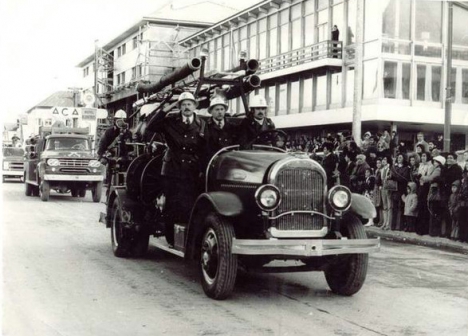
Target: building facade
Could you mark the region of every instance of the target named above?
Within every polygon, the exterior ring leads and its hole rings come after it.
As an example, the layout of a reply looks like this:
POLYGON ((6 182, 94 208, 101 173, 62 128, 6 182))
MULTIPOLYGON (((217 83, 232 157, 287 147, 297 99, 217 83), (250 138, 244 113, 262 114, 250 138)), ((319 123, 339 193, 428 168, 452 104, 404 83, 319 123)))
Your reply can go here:
MULTIPOLYGON (((461 2, 453 2, 453 42, 451 83, 447 86, 447 47, 449 35, 448 3, 444 1, 394 0, 377 1, 371 0, 266 0, 181 40, 180 44, 189 50, 190 57, 200 56, 201 49, 208 52, 207 65, 210 70, 229 70, 237 61, 237 54, 242 50, 246 50, 249 58, 258 59, 261 64, 258 73, 263 85, 253 93, 265 95, 270 103, 270 116, 278 127, 288 130, 293 136, 311 136, 351 129, 355 96, 355 83, 362 84, 361 109, 362 131, 377 132, 390 129, 398 131, 401 141, 412 142, 418 131, 424 131, 429 139, 443 133, 446 98, 452 101, 451 136, 454 149, 464 148, 468 143, 468 37, 464 24, 468 19, 468 6, 461 2), (359 36, 362 40, 362 57, 356 58, 356 41, 359 36), (332 41, 332 31, 335 24, 339 31, 338 41, 332 41), (358 20, 360 6, 363 6, 363 21, 358 20), (447 98, 446 89, 449 85, 452 89, 451 98, 447 98)), ((244 112, 238 99, 231 102, 231 112, 244 112)))

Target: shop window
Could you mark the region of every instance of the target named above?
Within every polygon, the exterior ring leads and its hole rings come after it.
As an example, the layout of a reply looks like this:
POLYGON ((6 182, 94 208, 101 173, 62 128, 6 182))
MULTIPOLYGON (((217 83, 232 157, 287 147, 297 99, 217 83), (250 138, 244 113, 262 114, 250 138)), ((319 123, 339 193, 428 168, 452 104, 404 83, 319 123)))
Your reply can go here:
POLYGON ((295 82, 291 82, 290 87, 291 87, 290 100, 290 107, 289 114, 294 114, 299 112, 300 98, 300 82, 298 81, 293 81, 295 82))
POLYGON ((377 98, 378 96, 377 84, 378 70, 378 64, 377 60, 372 60, 364 62, 363 66, 364 70, 363 89, 363 98, 366 99, 377 98))
POLYGON ((288 104, 287 83, 284 83, 279 85, 279 91, 278 100, 279 98, 278 105, 278 115, 285 115, 287 114, 288 104))
POLYGON ((462 103, 464 104, 468 104, 468 69, 462 69, 462 81, 461 85, 462 89, 462 103))
POLYGON ((441 66, 437 66, 433 65, 431 67, 431 97, 432 101, 439 102, 440 100, 441 82, 442 84, 441 77, 441 66))
POLYGON ((326 106, 327 102, 327 75, 317 76, 316 98, 317 100, 316 105, 319 106, 326 106))
POLYGON ((312 111, 313 101, 312 102, 313 96, 313 82, 312 78, 305 78, 303 82, 303 91, 302 98, 303 96, 302 103, 302 111, 305 112, 312 111))
POLYGON ((410 88, 411 70, 411 64, 407 63, 403 63, 402 66, 402 99, 409 99, 410 88))

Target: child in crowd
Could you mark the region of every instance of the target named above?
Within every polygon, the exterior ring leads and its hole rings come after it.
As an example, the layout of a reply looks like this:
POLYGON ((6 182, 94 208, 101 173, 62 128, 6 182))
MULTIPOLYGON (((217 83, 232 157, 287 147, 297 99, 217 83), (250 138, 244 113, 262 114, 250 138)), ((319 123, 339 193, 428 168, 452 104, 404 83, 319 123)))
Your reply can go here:
POLYGON ((408 182, 407 187, 407 195, 403 194, 402 199, 405 204, 404 207, 404 214, 406 223, 405 227, 405 231, 410 232, 415 232, 415 227, 416 219, 418 215, 418 200, 416 192, 416 187, 417 187, 416 183, 412 182, 408 182))
POLYGON ((451 190, 451 194, 449 198, 448 205, 448 209, 451 217, 452 227, 450 239, 455 240, 459 240, 459 221, 458 223, 459 218, 460 200, 460 192, 459 194, 461 184, 460 180, 457 180, 452 183, 451 190))

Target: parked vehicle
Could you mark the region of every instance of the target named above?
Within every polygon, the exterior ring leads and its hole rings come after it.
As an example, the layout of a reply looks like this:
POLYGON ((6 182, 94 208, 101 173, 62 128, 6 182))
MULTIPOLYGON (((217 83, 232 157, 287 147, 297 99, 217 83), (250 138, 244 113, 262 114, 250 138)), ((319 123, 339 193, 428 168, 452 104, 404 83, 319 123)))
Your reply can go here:
MULTIPOLYGON (((380 248, 380 239, 368 239, 362 223, 376 215, 375 207, 363 195, 353 194, 345 186, 336 186, 327 191, 325 170, 305 153, 288 153, 283 149, 272 146, 273 141, 281 131, 275 130, 262 133, 251 145, 243 149, 236 145, 221 149, 212 157, 202 181, 204 187, 193 207, 188 222, 167 226, 166 199, 161 172, 165 143, 151 141, 145 145, 145 152, 133 159, 118 155, 113 160, 120 163, 114 166, 111 183, 107 197, 105 213, 101 213, 100 221, 110 228, 112 249, 115 256, 124 258, 144 256, 148 248, 150 236, 157 237, 150 242, 156 247, 188 260, 195 261, 199 270, 203 289, 208 297, 219 300, 229 297, 233 291, 239 267, 250 271, 260 269, 268 272, 323 271, 331 290, 337 294, 349 296, 359 292, 366 278, 368 263, 368 253, 376 251, 380 248), (168 227, 174 229, 174 245, 169 245, 164 238, 168 227), (287 261, 284 267, 276 267, 272 262, 278 260, 287 261)), ((198 88, 203 88, 208 79, 200 77, 198 88)), ((224 80, 223 85, 236 85, 224 80)), ((161 109, 168 100, 161 103, 161 109)))
POLYGON ((42 201, 48 201, 52 189, 61 194, 70 192, 73 197, 84 197, 87 190, 91 190, 93 202, 99 202, 101 198, 104 175, 104 168, 91 150, 91 142, 86 128, 71 128, 63 127, 59 128, 43 127, 41 131, 41 135, 36 138, 28 140, 26 148, 27 152, 24 174, 26 196, 40 196, 42 201))
POLYGON ((23 181, 24 173, 24 151, 22 148, 14 147, 2 147, 2 174, 3 182, 6 182, 6 178, 18 178, 23 181))

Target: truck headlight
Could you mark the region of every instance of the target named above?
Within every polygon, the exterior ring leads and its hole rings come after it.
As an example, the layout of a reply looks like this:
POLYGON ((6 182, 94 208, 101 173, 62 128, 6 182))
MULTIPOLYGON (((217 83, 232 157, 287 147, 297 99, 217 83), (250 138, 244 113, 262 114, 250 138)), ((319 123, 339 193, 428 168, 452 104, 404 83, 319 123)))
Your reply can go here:
POLYGON ((48 159, 47 162, 48 165, 51 166, 58 166, 60 165, 60 161, 57 159, 48 159))
POLYGON ((332 187, 329 191, 328 195, 328 199, 331 206, 335 211, 344 211, 348 209, 351 205, 351 194, 350 190, 346 187, 344 186, 339 185, 332 187))
POLYGON ((259 207, 263 210, 267 211, 271 211, 275 209, 279 206, 281 199, 279 190, 276 186, 272 185, 263 185, 256 190, 255 197, 256 201, 259 207))
POLYGON ((96 160, 90 160, 89 165, 90 167, 94 167, 95 168, 100 167, 101 164, 100 161, 96 160))
POLYGON ((9 170, 9 162, 4 161, 3 164, 3 170, 9 170))

